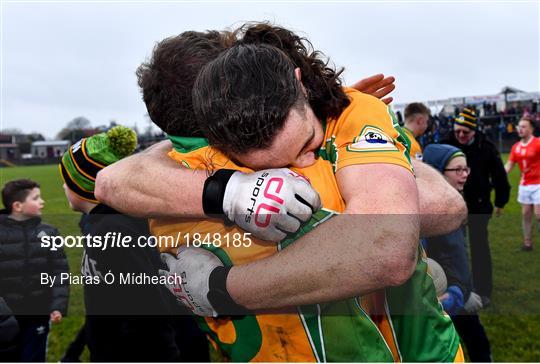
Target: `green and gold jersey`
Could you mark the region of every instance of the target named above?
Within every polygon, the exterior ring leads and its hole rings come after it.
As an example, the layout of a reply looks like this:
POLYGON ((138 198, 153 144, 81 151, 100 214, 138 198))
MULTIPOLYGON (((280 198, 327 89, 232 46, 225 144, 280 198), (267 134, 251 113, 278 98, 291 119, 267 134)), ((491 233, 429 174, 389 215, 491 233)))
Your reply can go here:
POLYGON ((423 153, 422 149, 420 145, 411 131, 405 127, 401 127, 406 134, 410 142, 411 147, 410 148, 410 153, 411 157, 417 160, 422 160, 423 157, 423 153))
MULTIPOLYGON (((294 313, 247 316, 239 319, 201 319, 201 325, 215 345, 232 361, 299 362, 323 362, 327 361, 356 362, 380 362, 401 361, 403 356, 399 341, 402 330, 410 321, 392 317, 386 290, 381 290, 373 293, 342 301, 298 307, 294 313), (399 331, 394 328, 394 324, 399 324, 399 331)), ((370 96, 348 90, 352 103, 338 119, 328 121, 325 125, 325 140, 315 164, 307 168, 294 170, 309 179, 313 187, 319 192, 324 208, 315 214, 297 233, 276 245, 252 238, 252 244, 248 246, 235 246, 231 244, 214 245, 210 244, 201 246, 211 251, 227 266, 246 263, 267 257, 295 242, 299 238, 346 208, 338 188, 335 176, 336 171, 349 165, 368 163, 389 163, 399 165, 412 171, 407 151, 408 143, 392 114, 382 102, 370 96)), ((205 140, 176 138, 175 149, 170 154, 171 158, 188 168, 215 170, 221 168, 236 169, 246 172, 250 170, 236 165, 222 154, 207 145, 205 140)), ((222 238, 244 232, 236 226, 226 226, 218 219, 170 219, 151 221, 151 228, 154 235, 180 237, 181 245, 196 233, 203 235, 219 233, 222 238)), ((430 324, 425 325, 422 336, 437 334, 430 324)), ((436 300, 425 301, 419 300, 423 304, 435 305, 442 319, 442 310, 436 300)), ((407 353, 425 349, 405 342, 407 353)), ((454 330, 450 323, 442 331, 454 330)), ((410 285, 415 287, 423 283, 415 281, 410 285)), ((176 249, 162 248, 172 252, 176 249)), ((424 271, 423 278, 429 279, 424 271)), ((431 361, 439 361, 434 356, 431 361)), ((403 359, 414 360, 408 356, 403 359)))
POLYGON ((460 346, 460 340, 450 317, 443 311, 442 306, 438 301, 433 281, 428 272, 426 257, 423 248, 419 244, 419 253, 416 267, 411 278, 403 285, 386 289, 387 304, 396 338, 399 345, 400 354, 403 361, 408 362, 463 362, 464 358, 460 346))

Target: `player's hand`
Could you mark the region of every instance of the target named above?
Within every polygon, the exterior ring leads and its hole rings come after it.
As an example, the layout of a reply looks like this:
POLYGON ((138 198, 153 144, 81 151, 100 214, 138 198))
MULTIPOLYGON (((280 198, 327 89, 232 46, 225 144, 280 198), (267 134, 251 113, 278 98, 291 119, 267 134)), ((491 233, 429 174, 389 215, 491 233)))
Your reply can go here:
POLYGON ((500 217, 503 213, 503 211, 504 209, 499 207, 495 207, 495 215, 496 217, 500 217))
POLYGON ((160 275, 167 277, 166 288, 174 295, 178 302, 186 307, 198 316, 206 316, 217 317, 217 312, 211 304, 208 299, 210 276, 213 270, 217 267, 223 266, 222 262, 212 253, 202 248, 189 247, 183 246, 179 248, 176 257, 168 253, 161 253, 161 260, 168 266, 168 271, 160 270, 160 275))
POLYGON ((50 313, 50 320, 53 324, 57 324, 61 322, 63 317, 60 311, 56 310, 50 313))
MULTIPOLYGON (((210 183, 215 184, 225 184, 222 200, 222 210, 229 220, 259 239, 278 242, 285 238, 287 234, 296 232, 300 227, 301 223, 309 220, 312 214, 322 207, 319 195, 311 186, 306 178, 286 168, 264 170, 247 174, 239 172, 230 173, 218 171, 213 177, 217 180, 210 183)), ((209 200, 211 195, 218 195, 211 190, 219 190, 219 186, 208 188, 205 184, 205 191, 203 197, 203 205, 209 200)), ((213 208, 205 208, 205 213, 207 210, 216 211, 213 208)), ((211 207, 216 203, 210 202, 211 207)))
POLYGON ((390 97, 383 98, 390 93, 395 89, 395 78, 392 76, 385 77, 383 74, 377 74, 372 76, 365 78, 355 83, 351 87, 359 91, 364 93, 369 94, 378 98, 386 104, 390 104, 394 98, 390 97))

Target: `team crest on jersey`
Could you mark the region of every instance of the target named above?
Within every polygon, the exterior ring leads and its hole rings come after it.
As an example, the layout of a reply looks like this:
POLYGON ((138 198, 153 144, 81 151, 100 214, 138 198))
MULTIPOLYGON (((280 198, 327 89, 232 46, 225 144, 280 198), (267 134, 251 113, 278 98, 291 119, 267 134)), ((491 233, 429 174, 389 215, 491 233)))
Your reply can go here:
POLYGON ((377 127, 368 125, 363 128, 359 136, 354 139, 353 144, 349 145, 347 148, 348 151, 362 152, 385 151, 398 151, 398 149, 395 145, 392 138, 389 137, 384 131, 377 127))

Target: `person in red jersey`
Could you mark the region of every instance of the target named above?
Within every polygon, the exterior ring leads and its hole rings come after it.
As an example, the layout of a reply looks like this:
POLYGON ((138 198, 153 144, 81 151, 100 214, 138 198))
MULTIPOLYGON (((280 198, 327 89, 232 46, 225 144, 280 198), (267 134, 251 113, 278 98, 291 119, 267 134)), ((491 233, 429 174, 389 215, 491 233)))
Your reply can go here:
POLYGON ((522 117, 518 125, 518 133, 521 139, 520 141, 513 145, 508 161, 505 166, 507 173, 511 171, 516 164, 518 164, 521 174, 518 196, 518 201, 522 206, 522 222, 524 239, 523 250, 527 251, 531 251, 533 247, 532 238, 532 218, 534 213, 538 222, 538 228, 540 232, 540 138, 533 136, 535 125, 533 120, 527 117, 522 117))

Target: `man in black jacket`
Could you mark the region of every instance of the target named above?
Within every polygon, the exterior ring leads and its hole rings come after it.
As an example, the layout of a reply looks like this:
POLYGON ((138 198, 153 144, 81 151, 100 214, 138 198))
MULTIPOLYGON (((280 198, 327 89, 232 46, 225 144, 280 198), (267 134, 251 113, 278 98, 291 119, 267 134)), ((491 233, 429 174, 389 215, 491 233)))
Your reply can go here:
POLYGON ((61 282, 60 275, 69 271, 67 260, 62 249, 54 251, 41 247, 41 237, 59 235, 58 230, 52 226, 42 223, 40 217, 44 202, 40 195, 39 184, 30 180, 22 179, 6 183, 2 191, 2 198, 5 210, 0 211, 0 294, 14 313, 20 329, 16 342, 20 361, 26 362, 35 361, 45 361, 47 337, 49 330, 49 322, 58 323, 67 312, 69 289, 67 284, 61 282), (56 278, 52 287, 40 281, 43 274, 56 278))
POLYGON ((447 140, 442 142, 460 148, 465 154, 471 171, 464 188, 464 197, 467 204, 469 214, 468 219, 468 227, 474 288, 477 293, 482 296, 484 305, 489 303, 492 291, 492 266, 487 227, 493 210, 493 206, 490 199, 491 190, 495 188, 495 210, 496 216, 500 215, 504 207, 509 200, 510 187, 500 155, 496 147, 484 134, 477 130, 477 120, 475 111, 470 108, 464 108, 454 120, 454 131, 447 140))

